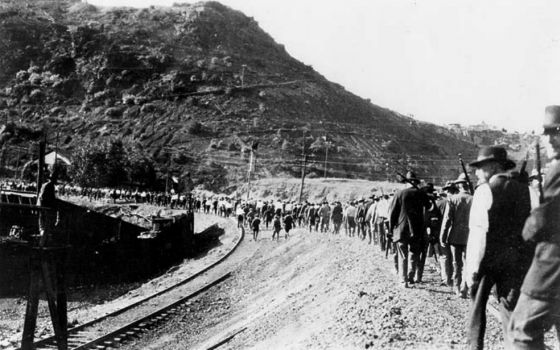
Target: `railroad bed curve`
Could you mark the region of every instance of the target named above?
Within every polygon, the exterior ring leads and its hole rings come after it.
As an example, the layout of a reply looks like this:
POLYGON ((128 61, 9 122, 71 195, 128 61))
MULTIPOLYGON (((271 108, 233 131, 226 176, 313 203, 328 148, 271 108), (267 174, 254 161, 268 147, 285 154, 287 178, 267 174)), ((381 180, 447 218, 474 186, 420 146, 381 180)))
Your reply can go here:
MULTIPOLYGON (((238 246, 243 238, 242 233, 237 231, 236 226, 231 219, 223 218, 211 215, 196 214, 196 224, 195 231, 199 231, 204 227, 199 224, 204 221, 207 227, 209 222, 216 223, 225 230, 225 234, 220 237, 220 245, 212 249, 201 258, 187 260, 181 264, 173 267, 164 274, 145 283, 138 288, 130 291, 120 297, 102 304, 91 307, 76 307, 68 314, 70 323, 76 330, 84 329, 84 325, 95 324, 100 326, 99 330, 105 330, 130 321, 142 315, 154 312, 159 306, 168 304, 169 300, 177 301, 181 296, 187 295, 209 283, 219 272, 215 273, 211 271, 218 265, 223 263, 238 246)), ((41 339, 37 341, 36 345, 53 345, 53 337, 43 330, 41 339)), ((48 313, 38 320, 38 329, 52 328, 48 321, 48 313)), ((21 339, 21 332, 11 337, 12 349, 21 339)))

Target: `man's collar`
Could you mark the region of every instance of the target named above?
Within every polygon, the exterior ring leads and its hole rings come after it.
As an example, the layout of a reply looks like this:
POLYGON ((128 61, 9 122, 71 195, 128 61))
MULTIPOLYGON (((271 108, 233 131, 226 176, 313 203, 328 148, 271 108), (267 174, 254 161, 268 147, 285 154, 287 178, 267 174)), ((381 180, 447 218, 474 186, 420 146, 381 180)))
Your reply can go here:
POLYGON ((494 180, 499 177, 509 177, 510 175, 509 173, 505 172, 500 172, 491 176, 488 182, 492 182, 494 180))

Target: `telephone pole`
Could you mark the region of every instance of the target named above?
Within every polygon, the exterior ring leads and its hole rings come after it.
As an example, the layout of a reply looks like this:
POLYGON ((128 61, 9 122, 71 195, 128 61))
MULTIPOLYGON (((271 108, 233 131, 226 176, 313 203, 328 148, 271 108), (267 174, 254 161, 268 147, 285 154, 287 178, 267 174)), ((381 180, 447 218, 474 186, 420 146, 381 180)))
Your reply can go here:
POLYGON ((253 162, 254 152, 251 148, 250 156, 250 160, 247 177, 247 189, 246 200, 248 203, 250 194, 251 176, 251 171, 253 166, 253 162))
POLYGON ((301 184, 299 197, 299 201, 301 204, 302 200, 304 186, 304 182, 306 173, 307 155, 305 153, 303 156, 303 162, 301 178, 301 184))
POLYGON ((259 142, 257 141, 253 141, 251 147, 250 156, 250 160, 247 178, 247 192, 246 199, 248 202, 250 193, 251 177, 252 171, 254 171, 256 166, 255 167, 256 161, 256 151, 258 147, 259 142))
POLYGON ((301 204, 303 195, 304 183, 306 173, 307 155, 305 149, 305 135, 306 133, 304 129, 303 133, 302 150, 303 162, 301 178, 301 185, 300 190, 299 201, 301 204))
POLYGON ((327 170, 328 156, 328 152, 329 146, 330 146, 326 136, 324 136, 325 144, 325 156, 324 173, 324 178, 328 177, 327 176, 327 170))

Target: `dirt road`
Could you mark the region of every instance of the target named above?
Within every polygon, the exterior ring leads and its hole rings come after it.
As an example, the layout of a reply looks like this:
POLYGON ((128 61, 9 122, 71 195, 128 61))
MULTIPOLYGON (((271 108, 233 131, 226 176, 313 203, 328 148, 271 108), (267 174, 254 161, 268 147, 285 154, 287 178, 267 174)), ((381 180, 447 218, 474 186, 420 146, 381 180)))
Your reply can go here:
MULTIPOLYGON (((402 289, 396 281, 391 261, 385 259, 377 246, 371 246, 357 239, 296 229, 288 239, 272 243, 270 230, 263 232, 256 243, 247 237, 234 258, 240 261, 233 278, 193 302, 188 313, 178 316, 136 341, 127 345, 125 349, 206 349, 231 335, 237 334, 219 349, 464 349, 465 325, 468 301, 456 298, 449 287, 440 286, 434 262, 430 260, 425 275, 425 283, 416 285, 410 289, 402 289)), ((489 349, 500 349, 502 341, 499 325, 493 317, 488 317, 487 343, 489 349)))

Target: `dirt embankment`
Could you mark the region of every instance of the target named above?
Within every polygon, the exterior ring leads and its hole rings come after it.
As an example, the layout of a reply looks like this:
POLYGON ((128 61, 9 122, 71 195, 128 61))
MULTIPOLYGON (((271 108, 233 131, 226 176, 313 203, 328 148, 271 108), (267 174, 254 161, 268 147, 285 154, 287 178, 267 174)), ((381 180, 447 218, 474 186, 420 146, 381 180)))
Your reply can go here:
MULTIPOLYGON (((317 178, 313 179, 305 179, 302 201, 319 202, 326 200, 330 202, 337 200, 344 202, 350 200, 357 200, 375 195, 388 194, 405 186, 401 183, 385 181, 372 181, 356 179, 334 178, 317 178)), ((279 177, 262 179, 252 182, 250 190, 250 197, 266 200, 286 200, 299 202, 299 198, 301 187, 301 179, 295 178, 284 178, 279 177)), ((232 196, 238 196, 245 199, 247 191, 246 183, 240 187, 232 196)))
MULTIPOLYGON (((245 254, 244 261, 235 272, 233 278, 192 302, 189 312, 179 316, 137 341, 127 345, 124 349, 182 349, 187 348, 206 349, 230 335, 240 331, 224 348, 233 349, 459 349, 465 348, 465 323, 469 301, 457 298, 449 287, 442 286, 433 261, 428 262, 424 279, 426 283, 417 285, 410 289, 402 289, 396 280, 391 259, 386 260, 377 246, 370 246, 359 240, 296 229, 288 240, 270 241, 271 231, 264 230, 258 242, 247 240, 239 250, 245 254)), ((501 331, 497 320, 488 316, 487 343, 489 350, 502 348, 501 331)))

